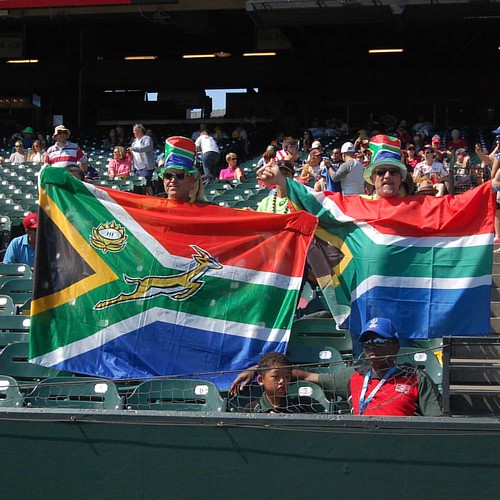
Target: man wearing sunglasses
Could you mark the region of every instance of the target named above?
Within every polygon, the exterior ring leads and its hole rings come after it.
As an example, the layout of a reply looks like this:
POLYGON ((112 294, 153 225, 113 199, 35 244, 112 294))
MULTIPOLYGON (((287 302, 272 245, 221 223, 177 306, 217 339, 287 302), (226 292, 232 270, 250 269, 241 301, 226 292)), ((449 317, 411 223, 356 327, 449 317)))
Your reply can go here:
MULTIPOLYGON (((439 392, 433 381, 425 372, 410 364, 397 364, 396 359, 400 349, 398 333, 389 319, 376 316, 366 323, 359 340, 363 350, 362 363, 357 362, 354 367, 348 367, 329 373, 314 373, 297 369, 292 372, 294 378, 319 384, 325 392, 350 400, 353 415, 382 416, 411 416, 415 415, 436 417, 442 415, 439 392)), ((230 389, 231 394, 251 383, 255 375, 255 367, 251 367, 237 377, 230 389)))
POLYGON ((189 138, 177 136, 166 139, 165 144, 165 162, 159 174, 160 179, 162 179, 165 192, 157 196, 164 197, 179 203, 183 203, 206 202, 201 176, 194 165, 195 145, 189 138))

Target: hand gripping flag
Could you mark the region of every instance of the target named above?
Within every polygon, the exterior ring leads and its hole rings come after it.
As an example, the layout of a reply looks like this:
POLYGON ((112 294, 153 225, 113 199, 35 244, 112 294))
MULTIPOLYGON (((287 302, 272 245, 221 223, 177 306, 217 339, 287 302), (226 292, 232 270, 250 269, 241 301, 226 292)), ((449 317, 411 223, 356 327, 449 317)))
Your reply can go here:
POLYGON ((337 193, 317 193, 293 181, 287 181, 289 196, 294 204, 319 217, 319 227, 315 244, 309 252, 308 262, 315 271, 327 301, 338 323, 342 323, 350 313, 349 328, 354 337, 361 333, 362 325, 372 317, 380 316, 390 318, 402 338, 424 339, 453 335, 486 335, 490 333, 490 314, 493 224, 495 212, 495 203, 490 182, 460 195, 440 198, 420 196, 371 200, 356 196, 344 197, 337 193))
MULTIPOLYGON (((30 339, 30 358, 32 362, 62 370, 117 379, 144 378, 165 375, 187 375, 237 370, 257 362, 261 353, 272 351, 285 352, 302 278, 306 252, 317 225, 317 219, 305 212, 279 216, 205 205, 178 204, 166 199, 142 196, 99 187, 78 181, 63 169, 45 168, 41 175, 40 207, 30 339)), ((234 373, 221 373, 216 380, 223 387, 233 380, 234 373)))

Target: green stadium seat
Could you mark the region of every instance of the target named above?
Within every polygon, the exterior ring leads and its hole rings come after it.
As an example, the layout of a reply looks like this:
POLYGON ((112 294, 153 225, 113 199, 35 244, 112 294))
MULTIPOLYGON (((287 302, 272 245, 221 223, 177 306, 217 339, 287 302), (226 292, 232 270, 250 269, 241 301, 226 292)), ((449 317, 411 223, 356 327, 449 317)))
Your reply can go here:
POLYGON ((307 409, 310 403, 310 412, 319 413, 329 413, 333 412, 333 407, 332 402, 327 399, 321 387, 318 385, 311 382, 301 381, 297 381, 290 384, 288 394, 289 399, 295 399, 307 409))
POLYGON ((0 266, 0 287, 6 282, 14 279, 23 278, 32 279, 33 274, 29 265, 23 264, 18 264, 14 263, 10 264, 6 264, 2 263, 0 266))
POLYGON ((290 335, 289 346, 299 345, 314 346, 322 347, 326 345, 330 346, 338 350, 341 354, 344 360, 348 360, 352 359, 352 339, 350 333, 345 330, 337 330, 334 318, 302 318, 293 322, 290 335))
POLYGON ((17 314, 17 309, 13 302, 11 297, 7 295, 0 295, 0 316, 9 315, 13 315, 17 314))
POLYGON ((123 397, 119 395, 118 390, 114 382, 104 379, 85 377, 54 377, 47 378, 35 386, 33 390, 26 395, 25 400, 26 406, 36 408, 60 408, 93 409, 112 410, 123 409, 123 397))
POLYGON ((0 294, 7 295, 11 297, 15 305, 21 305, 25 303, 32 295, 33 287, 33 280, 25 278, 11 278, 3 283, 0 289, 0 294))
POLYGON ((17 380, 31 383, 40 381, 46 378, 57 376, 60 372, 40 365, 33 364, 28 362, 28 354, 29 350, 27 342, 15 342, 6 346, 0 354, 0 373, 13 377, 17 380))
POLYGON ((287 351, 287 355, 294 364, 307 365, 309 366, 303 368, 309 371, 330 373, 345 368, 345 363, 340 352, 335 348, 328 346, 321 347, 317 346, 311 346, 300 344, 289 344, 287 351))
POLYGON ((256 383, 253 383, 240 390, 233 396, 228 399, 228 407, 230 412, 236 412, 241 413, 246 411, 246 407, 248 406, 250 402, 261 399, 262 394, 262 390, 261 386, 256 383))
POLYGON ((11 332, 0 332, 0 353, 7 345, 18 342, 22 342, 26 343, 29 342, 29 333, 11 332))
POLYGON ((30 317, 22 315, 11 314, 9 315, 2 315, 0 318, 0 332, 5 333, 28 333, 30 326, 30 317))
POLYGON ((22 407, 24 398, 19 389, 18 382, 10 376, 0 375, 0 407, 22 407))
POLYGON ((220 395, 218 388, 212 383, 207 381, 178 379, 156 379, 142 382, 127 399, 126 409, 141 410, 193 411, 210 411, 221 412, 226 410, 226 402, 220 395))

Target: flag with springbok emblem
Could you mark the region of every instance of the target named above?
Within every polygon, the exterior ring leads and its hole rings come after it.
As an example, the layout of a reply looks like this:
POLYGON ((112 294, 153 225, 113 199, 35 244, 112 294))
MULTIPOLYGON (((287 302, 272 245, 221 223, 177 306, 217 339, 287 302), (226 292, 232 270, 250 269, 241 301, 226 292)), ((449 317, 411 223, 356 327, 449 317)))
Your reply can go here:
POLYGON ((163 198, 142 196, 84 183, 74 178, 65 169, 45 168, 41 175, 40 206, 30 338, 30 361, 55 369, 116 379, 137 379, 169 375, 208 378, 225 387, 234 379, 234 371, 256 363, 261 354, 270 351, 285 352, 302 279, 306 253, 317 225, 317 218, 305 212, 284 215, 266 214, 202 204, 182 204, 163 198))
POLYGON ((459 195, 438 198, 424 195, 375 199, 368 199, 358 196, 343 196, 337 193, 315 192, 296 182, 287 182, 289 197, 296 206, 318 216, 320 225, 308 259, 337 323, 348 328, 355 339, 361 333, 363 325, 374 316, 390 318, 402 339, 424 339, 455 335, 486 335, 490 333, 490 312, 492 272, 492 248, 494 232, 495 202, 490 182, 459 195))

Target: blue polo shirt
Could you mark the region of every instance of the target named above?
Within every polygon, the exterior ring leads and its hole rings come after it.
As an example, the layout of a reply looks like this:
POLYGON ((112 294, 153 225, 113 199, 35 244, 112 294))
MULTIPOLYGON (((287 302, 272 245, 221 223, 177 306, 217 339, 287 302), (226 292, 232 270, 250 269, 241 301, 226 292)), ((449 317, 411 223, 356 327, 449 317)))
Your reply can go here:
POLYGON ((34 267, 34 262, 35 254, 34 250, 29 243, 27 234, 14 238, 9 244, 6 250, 5 257, 4 255, 3 263, 7 264, 12 263, 23 263, 29 265, 30 267, 34 267))

